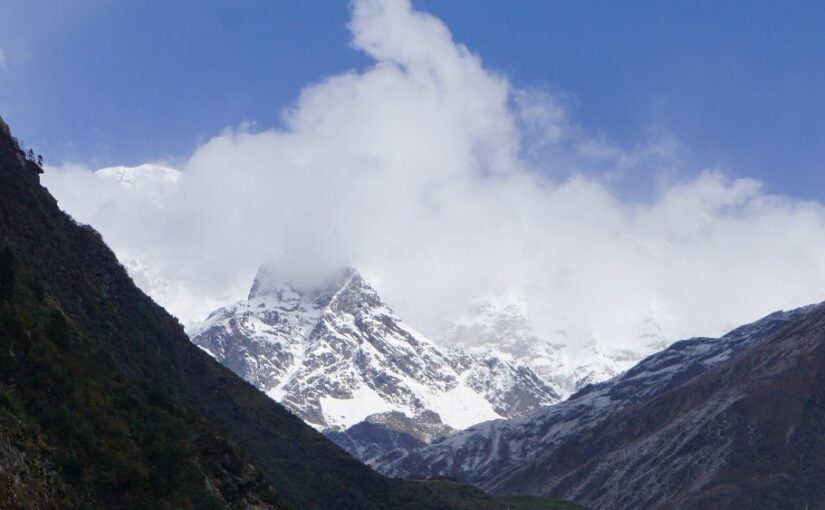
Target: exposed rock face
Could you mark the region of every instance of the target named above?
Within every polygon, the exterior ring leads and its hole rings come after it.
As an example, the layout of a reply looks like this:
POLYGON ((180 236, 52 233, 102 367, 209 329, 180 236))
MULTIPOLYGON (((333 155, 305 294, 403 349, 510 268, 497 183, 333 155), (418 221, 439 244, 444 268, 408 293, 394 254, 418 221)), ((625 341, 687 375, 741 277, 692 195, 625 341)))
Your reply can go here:
POLYGON ((34 443, 20 420, 4 414, 0 419, 0 508, 16 508, 24 503, 33 508, 57 508, 61 501, 61 495, 67 491, 58 471, 44 452, 35 447, 34 443))
POLYGON ((326 435, 353 456, 360 459, 371 459, 398 448, 410 449, 419 447, 454 433, 454 429, 442 423, 439 415, 431 411, 426 411, 417 416, 411 418, 397 411, 369 415, 365 420, 350 427, 344 431, 327 430, 326 435))
POLYGON ((773 314, 718 339, 699 338, 682 341, 646 359, 614 380, 584 388, 568 400, 520 418, 482 423, 437 443, 412 450, 398 450, 371 462, 376 469, 396 477, 423 474, 452 476, 500 493, 554 494, 599 509, 674 508, 806 508, 767 504, 771 493, 787 495, 787 502, 808 501, 814 509, 822 506, 825 471, 817 468, 825 462, 825 443, 816 439, 825 422, 821 380, 825 379, 825 307, 817 306, 773 314))
MULTIPOLYGON (((441 430, 459 429, 491 418, 518 416, 558 401, 559 395, 531 369, 508 356, 499 356, 491 352, 468 353, 460 350, 441 348, 401 320, 381 299, 375 290, 353 269, 348 269, 310 288, 272 282, 263 268, 253 285, 248 299, 214 312, 192 337, 193 342, 244 378, 320 430, 332 429, 341 431, 377 414, 417 419, 406 424, 421 423, 421 429, 403 431, 416 438, 433 438, 423 417, 429 416, 445 425, 441 430)), ((378 425, 374 417, 370 425, 378 425)))

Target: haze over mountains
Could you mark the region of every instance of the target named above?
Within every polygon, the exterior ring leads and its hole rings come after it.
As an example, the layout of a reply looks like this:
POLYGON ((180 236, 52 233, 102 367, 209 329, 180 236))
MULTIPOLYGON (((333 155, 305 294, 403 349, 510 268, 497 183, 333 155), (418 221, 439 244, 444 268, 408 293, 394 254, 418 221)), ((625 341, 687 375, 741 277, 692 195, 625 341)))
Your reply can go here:
POLYGON ((244 298, 259 265, 272 261, 284 281, 311 279, 345 265, 355 266, 400 316, 430 338, 441 339, 449 326, 476 302, 512 292, 525 300, 527 314, 543 342, 581 348, 593 341, 610 349, 653 352, 648 346, 700 334, 714 337, 757 316, 818 301, 825 279, 822 261, 825 211, 819 203, 776 195, 741 169, 694 167, 683 155, 691 150, 660 126, 624 144, 576 121, 575 103, 543 83, 522 84, 484 65, 483 57, 460 43, 441 21, 403 1, 355 0, 349 29, 353 48, 366 60, 362 67, 312 80, 289 104, 261 105, 262 114, 273 120, 265 125, 239 124, 198 143, 192 154, 179 154, 166 163, 183 174, 172 197, 159 202, 100 178, 83 165, 49 167, 43 180, 69 214, 97 228, 123 261, 135 260, 168 290, 152 294, 187 326, 203 320, 211 311, 244 298))

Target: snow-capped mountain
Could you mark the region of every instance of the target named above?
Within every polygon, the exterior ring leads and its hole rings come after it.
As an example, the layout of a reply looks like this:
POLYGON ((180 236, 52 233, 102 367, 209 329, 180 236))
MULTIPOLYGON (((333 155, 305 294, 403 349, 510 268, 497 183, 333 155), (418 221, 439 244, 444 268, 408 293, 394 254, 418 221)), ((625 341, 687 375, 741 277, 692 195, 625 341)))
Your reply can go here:
POLYGON ((509 356, 442 348, 401 320, 381 299, 375 290, 353 268, 343 271, 319 284, 308 286, 272 282, 272 276, 263 268, 258 274, 247 299, 216 311, 192 335, 192 340, 211 355, 319 430, 343 430, 381 412, 390 417, 393 412, 446 429, 461 429, 492 418, 519 416, 536 409, 559 401, 559 395, 531 369, 509 356))
POLYGON ((587 384, 596 383, 612 378, 627 369, 643 357, 641 353, 629 350, 608 348, 593 340, 579 347, 574 347, 564 331, 557 331, 552 339, 543 338, 537 332, 528 314, 528 300, 516 292, 509 290, 480 298, 473 302, 461 316, 447 327, 441 342, 450 345, 455 345, 470 352, 494 351, 508 354, 529 366, 565 398, 587 384))
POLYGON ((124 187, 133 191, 140 196, 158 203, 163 198, 175 191, 183 176, 182 172, 172 168, 153 164, 142 164, 134 167, 120 166, 103 168, 95 171, 95 176, 101 179, 117 182, 124 187))
POLYGON ((585 387, 565 401, 514 419, 492 421, 476 425, 436 443, 411 449, 402 448, 378 458, 368 459, 368 463, 382 473, 396 477, 425 474, 451 476, 495 491, 524 490, 518 477, 524 476, 538 455, 548 456, 570 438, 579 437, 617 413, 634 405, 650 401, 656 397, 693 379, 769 338, 774 331, 821 308, 815 305, 787 312, 776 312, 754 323, 736 329, 721 338, 697 338, 681 341, 660 352, 646 358, 625 373, 608 381, 585 387))

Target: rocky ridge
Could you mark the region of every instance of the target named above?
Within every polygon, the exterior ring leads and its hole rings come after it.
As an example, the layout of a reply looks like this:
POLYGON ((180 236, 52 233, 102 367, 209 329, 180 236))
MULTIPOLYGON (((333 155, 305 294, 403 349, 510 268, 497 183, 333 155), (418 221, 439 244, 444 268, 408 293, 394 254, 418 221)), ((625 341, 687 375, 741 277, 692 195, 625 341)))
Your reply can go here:
POLYGON ((776 331, 810 314, 817 307, 807 307, 787 312, 776 312, 752 324, 738 328, 721 338, 697 338, 681 341, 658 353, 651 355, 623 374, 603 383, 587 386, 563 402, 511 420, 496 420, 476 425, 436 443, 413 449, 400 449, 370 461, 371 465, 380 472, 396 477, 425 474, 454 477, 494 491, 538 492, 538 486, 529 487, 518 481, 537 458, 549 456, 567 441, 588 436, 588 432, 622 411, 649 401, 732 359, 768 338, 776 331))

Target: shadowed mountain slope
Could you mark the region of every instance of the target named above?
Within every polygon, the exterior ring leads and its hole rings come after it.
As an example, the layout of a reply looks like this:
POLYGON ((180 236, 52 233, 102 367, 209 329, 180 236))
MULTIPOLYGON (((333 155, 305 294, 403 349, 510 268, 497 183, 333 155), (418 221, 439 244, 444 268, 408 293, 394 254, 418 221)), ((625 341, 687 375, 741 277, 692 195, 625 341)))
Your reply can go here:
POLYGON ((825 508, 825 307, 820 307, 783 327, 730 361, 714 368, 683 385, 642 404, 625 409, 584 434, 579 435, 514 470, 503 473, 488 485, 494 490, 526 492, 570 498, 596 508, 623 509, 813 509, 825 508))

